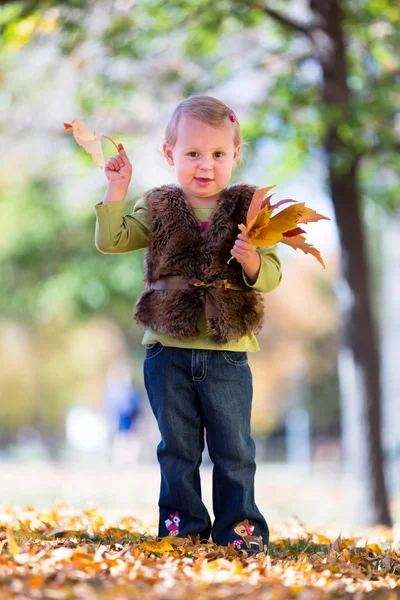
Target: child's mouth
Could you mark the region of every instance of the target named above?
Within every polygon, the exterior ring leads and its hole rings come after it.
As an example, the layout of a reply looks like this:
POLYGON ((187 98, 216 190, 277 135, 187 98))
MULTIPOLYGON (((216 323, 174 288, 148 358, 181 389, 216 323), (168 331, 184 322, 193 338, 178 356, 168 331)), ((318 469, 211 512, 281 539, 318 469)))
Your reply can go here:
POLYGON ((214 180, 206 178, 201 178, 195 177, 195 180, 198 184, 203 185, 210 183, 214 180))

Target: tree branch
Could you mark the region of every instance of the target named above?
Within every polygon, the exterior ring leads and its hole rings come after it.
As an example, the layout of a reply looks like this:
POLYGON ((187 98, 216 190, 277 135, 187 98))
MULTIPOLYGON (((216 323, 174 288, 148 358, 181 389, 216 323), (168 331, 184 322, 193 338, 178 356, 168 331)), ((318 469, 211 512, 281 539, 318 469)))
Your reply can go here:
POLYGON ((251 2, 249 6, 252 8, 259 10, 265 13, 279 23, 288 29, 290 29, 303 34, 309 37, 311 33, 315 26, 313 24, 307 25, 294 20, 270 7, 259 4, 256 2, 251 2))

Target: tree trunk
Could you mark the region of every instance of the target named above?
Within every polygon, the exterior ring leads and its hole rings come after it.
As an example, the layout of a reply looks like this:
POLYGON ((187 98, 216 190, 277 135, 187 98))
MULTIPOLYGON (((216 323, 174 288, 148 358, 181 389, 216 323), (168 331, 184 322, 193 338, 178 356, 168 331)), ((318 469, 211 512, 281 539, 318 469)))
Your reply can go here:
POLYGON ((359 160, 357 156, 352 155, 338 136, 338 125, 343 122, 350 94, 347 84, 345 39, 343 33, 343 21, 339 0, 310 0, 310 6, 314 14, 317 27, 310 34, 323 71, 323 100, 329 106, 339 108, 341 113, 336 122, 330 124, 325 141, 325 149, 329 163, 330 186, 341 244, 341 259, 344 284, 340 305, 342 315, 343 337, 342 368, 339 376, 351 376, 353 381, 342 381, 342 418, 345 447, 353 456, 345 456, 355 472, 364 500, 364 513, 358 516, 363 523, 391 525, 384 479, 381 440, 381 412, 380 359, 373 313, 370 300, 367 253, 365 245, 357 177, 359 160), (346 406, 359 401, 359 408, 353 404, 353 413, 359 422, 348 422, 351 415, 346 406))
POLYGON ((387 453, 389 486, 394 493, 398 493, 400 489, 400 415, 398 409, 398 404, 400 385, 400 373, 398 356, 399 350, 400 328, 400 247, 398 242, 400 227, 400 214, 391 214, 384 218, 381 227, 384 233, 382 239, 382 258, 385 268, 382 274, 381 297, 381 328, 383 403, 383 415, 384 449, 387 453))

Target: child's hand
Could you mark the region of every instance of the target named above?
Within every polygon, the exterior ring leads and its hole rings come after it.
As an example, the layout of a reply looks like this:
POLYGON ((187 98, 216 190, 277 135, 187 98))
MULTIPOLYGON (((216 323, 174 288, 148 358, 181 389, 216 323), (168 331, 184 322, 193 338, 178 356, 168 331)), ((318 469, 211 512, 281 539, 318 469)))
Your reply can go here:
POLYGON ((119 187, 124 187, 128 188, 132 175, 132 166, 121 143, 118 147, 119 154, 109 159, 104 168, 105 175, 111 184, 118 184, 119 187))
POLYGON ((230 252, 233 257, 243 266, 247 264, 251 264, 258 260, 258 255, 255 247, 249 241, 249 237, 241 233, 239 233, 235 242, 234 246, 230 252))

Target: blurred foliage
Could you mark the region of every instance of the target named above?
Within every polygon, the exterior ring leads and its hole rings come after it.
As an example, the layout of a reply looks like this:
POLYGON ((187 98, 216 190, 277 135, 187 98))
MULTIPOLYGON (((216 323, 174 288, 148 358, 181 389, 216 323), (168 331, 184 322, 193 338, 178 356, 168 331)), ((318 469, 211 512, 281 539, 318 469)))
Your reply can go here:
MULTIPOLYGON (((400 160, 398 150, 400 142, 398 107, 400 98, 398 82, 400 78, 398 28, 400 9, 389 0, 366 0, 342 2, 344 27, 348 45, 347 64, 351 98, 344 109, 324 106, 320 99, 321 69, 313 53, 312 41, 301 33, 282 25, 270 16, 262 4, 240 0, 203 0, 194 4, 186 0, 146 0, 137 4, 131 1, 111 2, 37 0, 30 2, 5 2, 0 11, 0 23, 3 31, 2 47, 11 51, 49 34, 57 34, 57 44, 62 52, 73 54, 84 43, 97 38, 110 58, 128 59, 132 67, 123 78, 116 76, 111 62, 104 71, 82 81, 79 94, 85 114, 94 111, 96 105, 121 107, 138 85, 157 90, 161 101, 172 85, 177 84, 181 95, 204 91, 219 82, 231 79, 246 65, 261 76, 270 74, 264 93, 242 120, 244 134, 255 152, 259 138, 274 138, 287 143, 286 167, 296 170, 307 162, 308 157, 319 150, 326 132, 333 123, 339 123, 339 134, 345 148, 331 159, 338 170, 345 169, 351 156, 358 155, 363 159, 362 188, 368 199, 392 210, 398 209, 400 160), (377 194, 371 184, 376 179, 384 180, 377 194), (100 24, 94 29, 91 25, 98 17, 100 24), (378 176, 384 165, 384 177, 378 176)), ((273 5, 290 18, 287 3, 280 2, 273 5)))
POLYGON ((138 275, 142 272, 143 255, 141 251, 129 257, 124 256, 115 264, 110 256, 101 255, 94 246, 93 210, 69 208, 54 201, 58 191, 46 178, 34 177, 24 182, 17 192, 12 190, 2 199, 1 256, 2 287, 0 297, 0 312, 3 317, 27 322, 47 320, 61 312, 72 321, 79 319, 86 320, 95 310, 97 314, 107 308, 107 313, 128 327, 132 319, 127 320, 126 306, 132 302, 132 297, 139 293, 142 283, 138 275))

